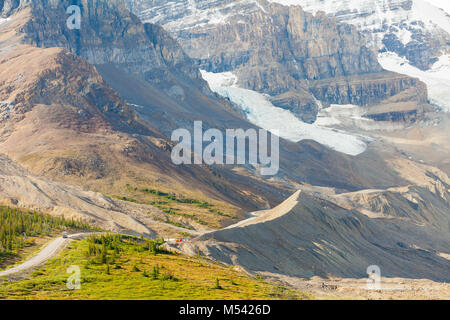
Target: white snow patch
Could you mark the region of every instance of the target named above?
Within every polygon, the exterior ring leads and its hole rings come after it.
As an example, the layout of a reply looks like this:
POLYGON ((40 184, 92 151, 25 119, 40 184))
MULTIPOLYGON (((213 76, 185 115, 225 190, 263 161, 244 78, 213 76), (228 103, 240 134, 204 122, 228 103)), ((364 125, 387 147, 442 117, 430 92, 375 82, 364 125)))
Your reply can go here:
POLYGON ((407 45, 412 39, 412 34, 409 30, 405 29, 400 29, 397 33, 397 35, 400 41, 405 45, 407 45))
MULTIPOLYGON (((297 5, 302 6, 305 10, 315 14, 319 11, 323 11, 329 13, 336 13, 340 11, 348 11, 352 13, 347 14, 350 16, 356 12, 371 12, 375 9, 376 13, 386 13, 389 9, 389 7, 402 2, 402 0, 267 0, 270 2, 278 3, 283 5, 290 6, 297 5)), ((413 0, 413 5, 417 8, 425 8, 426 11, 435 10, 429 8, 433 7, 450 15, 450 1, 446 0, 413 0)), ((426 12, 422 12, 421 16, 426 16, 426 12)))
POLYGON ((246 114, 249 121, 258 126, 269 131, 277 130, 280 136, 285 139, 296 142, 307 139, 313 140, 334 150, 351 155, 357 155, 363 153, 367 148, 366 141, 370 141, 370 139, 363 137, 350 134, 343 131, 323 127, 317 124, 308 124, 301 121, 297 118, 290 111, 276 107, 269 101, 266 95, 250 90, 237 87, 237 77, 230 72, 222 73, 212 73, 202 70, 201 71, 203 78, 209 83, 211 90, 229 99, 234 103, 241 107, 246 114))
POLYGON ((379 54, 378 59, 384 69, 407 75, 409 76, 418 78, 427 84, 430 103, 438 106, 447 112, 450 112, 450 55, 442 55, 437 62, 432 66, 430 70, 423 71, 409 64, 408 60, 400 57, 396 53, 387 52, 379 54))
POLYGON ((420 20, 429 25, 435 25, 446 31, 446 32, 450 34, 450 16, 443 11, 437 7, 424 0, 414 0, 412 10, 413 16, 416 20, 420 20))
POLYGON ((214 3, 211 7, 207 8, 195 0, 187 0, 183 1, 172 1, 159 5, 153 5, 140 13, 144 18, 145 22, 149 22, 163 25, 166 30, 173 31, 187 30, 200 27, 205 28, 227 24, 230 17, 236 15, 235 9, 241 6, 247 6, 251 4, 255 5, 253 10, 261 10, 266 12, 264 8, 255 0, 244 0, 231 2, 223 4, 214 3))
POLYGON ((450 14, 450 1, 446 0, 424 0, 427 2, 438 8, 442 9, 443 10, 447 13, 450 14))
POLYGON ((214 90, 215 88, 224 87, 236 87, 236 86, 238 79, 232 72, 215 73, 204 71, 206 70, 200 70, 203 78, 206 82, 207 81, 211 89, 214 90))

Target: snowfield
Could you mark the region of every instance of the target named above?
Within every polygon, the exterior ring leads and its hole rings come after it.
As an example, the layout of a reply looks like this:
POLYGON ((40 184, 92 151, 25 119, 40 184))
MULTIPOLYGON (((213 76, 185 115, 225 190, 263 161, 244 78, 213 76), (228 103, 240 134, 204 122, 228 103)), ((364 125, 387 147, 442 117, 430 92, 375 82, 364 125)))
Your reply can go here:
POLYGON ((211 89, 241 107, 246 114, 249 121, 256 125, 269 131, 277 130, 280 136, 285 139, 295 142, 307 139, 313 140, 334 150, 354 156, 363 153, 367 148, 367 143, 371 139, 361 136, 352 134, 339 130, 324 127, 318 124, 308 124, 303 122, 288 110, 276 107, 269 101, 266 95, 250 90, 241 88, 237 86, 237 77, 230 72, 220 73, 212 73, 201 70, 203 78, 208 82, 211 89))
POLYGON ((372 40, 379 49, 382 45, 381 41, 387 32, 382 26, 396 26, 397 32, 393 31, 404 44, 412 40, 406 29, 443 30, 450 34, 450 0, 412 0, 412 6, 410 10, 401 6, 404 0, 268 0, 271 2, 279 3, 285 5, 299 5, 306 11, 315 14, 319 11, 323 11, 329 14, 336 15, 339 21, 351 24, 356 26, 361 30, 370 31, 372 40), (420 22, 421 26, 415 22, 420 22))
POLYGON ((432 66, 430 70, 423 71, 409 64, 407 59, 401 58, 397 54, 389 52, 379 54, 378 60, 384 69, 407 75, 409 76, 418 78, 427 84, 430 103, 439 107, 444 111, 450 112, 450 55, 442 55, 437 62, 432 66))
MULTIPOLYGON (((319 10, 327 13, 348 12, 347 16, 350 18, 356 13, 367 12, 374 12, 381 20, 386 19, 390 22, 405 18, 421 20, 425 22, 435 18, 429 14, 435 14, 440 10, 439 19, 446 15, 444 13, 450 14, 450 1, 446 0, 413 0, 412 10, 400 10, 390 11, 390 6, 403 2, 403 0, 267 0, 270 2, 278 3, 286 6, 299 5, 306 11, 316 14, 319 10)), ((366 23, 371 20, 364 19, 366 23)))
POLYGON ((255 7, 253 10, 264 10, 256 0, 229 1, 221 5, 213 5, 212 8, 207 8, 201 1, 187 0, 181 1, 154 1, 149 9, 142 11, 141 15, 145 17, 144 21, 156 24, 164 25, 164 28, 169 31, 184 30, 199 27, 206 27, 219 24, 226 24, 230 16, 234 14, 233 11, 238 5, 247 6, 254 3, 255 7))
POLYGON ((438 8, 442 9, 443 10, 447 13, 450 14, 450 1, 446 0, 424 0, 427 2, 433 5, 438 8))

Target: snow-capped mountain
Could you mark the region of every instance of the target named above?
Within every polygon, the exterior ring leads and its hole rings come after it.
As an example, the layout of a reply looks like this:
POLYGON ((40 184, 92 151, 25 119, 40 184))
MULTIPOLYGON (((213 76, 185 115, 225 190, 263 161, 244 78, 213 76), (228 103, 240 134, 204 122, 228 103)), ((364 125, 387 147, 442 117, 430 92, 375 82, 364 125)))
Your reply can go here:
POLYGON ((322 12, 313 14, 305 11, 299 6, 287 6, 265 0, 212 0, 206 1, 128 0, 129 7, 144 21, 160 24, 175 37, 189 56, 196 60, 201 69, 214 73, 233 72, 238 78, 237 86, 269 95, 270 102, 280 108, 289 110, 302 121, 312 123, 316 120, 321 103, 325 106, 332 104, 352 104, 365 107, 376 104, 404 92, 401 99, 412 101, 406 110, 394 109, 395 114, 377 115, 377 119, 412 120, 422 116, 427 100, 426 86, 415 79, 383 71, 377 59, 375 47, 357 27, 342 23, 322 12))
POLYGON ((132 11, 140 17, 143 21, 163 25, 165 29, 171 32, 179 30, 218 24, 225 23, 233 16, 237 14, 245 14, 260 10, 261 8, 256 0, 210 0, 206 1, 192 0, 179 0, 175 1, 159 0, 126 0, 132 11))
POLYGON ((186 0, 182 1, 152 0, 128 0, 128 5, 142 20, 161 25, 175 37, 189 56, 196 60, 212 90, 231 101, 243 110, 250 122, 269 130, 277 130, 281 137, 293 141, 312 139, 335 150, 352 155, 363 153, 369 140, 357 133, 335 130, 333 112, 343 112, 355 126, 345 126, 344 130, 357 128, 379 128, 374 120, 403 121, 409 122, 421 119, 426 112, 432 110, 427 101, 445 110, 448 106, 445 81, 442 85, 443 71, 447 59, 441 58, 446 52, 449 42, 450 18, 445 11, 423 0, 268 0, 186 0), (431 23, 429 15, 437 17, 431 23))
POLYGON ((314 14, 321 10, 334 17, 339 21, 357 26, 371 41, 377 49, 385 50, 397 53, 401 57, 408 59, 411 64, 423 70, 428 70, 441 55, 449 52, 450 48, 450 2, 441 0, 318 0, 268 0, 286 5, 301 5, 303 9, 314 14))
POLYGON ((445 111, 450 111, 450 58, 450 1, 444 0, 271 0, 269 1, 287 5, 301 5, 303 9, 314 14, 322 10, 339 21, 354 25, 366 35, 369 40, 380 52, 379 61, 385 69, 419 78, 428 85, 429 102, 445 111))
MULTIPOLYGON (((450 2, 443 0, 267 0, 287 6, 299 5, 306 11, 315 14, 319 11, 323 11, 340 21, 357 26, 377 49, 383 49, 394 52, 410 61, 412 65, 424 70, 431 68, 432 64, 438 60, 439 56, 450 51, 450 2)), ((162 25, 171 32, 230 22, 235 15, 245 15, 260 10, 265 11, 264 6, 259 0, 212 0, 208 1, 186 0, 179 1, 151 0, 129 0, 130 6, 143 20, 162 25)))

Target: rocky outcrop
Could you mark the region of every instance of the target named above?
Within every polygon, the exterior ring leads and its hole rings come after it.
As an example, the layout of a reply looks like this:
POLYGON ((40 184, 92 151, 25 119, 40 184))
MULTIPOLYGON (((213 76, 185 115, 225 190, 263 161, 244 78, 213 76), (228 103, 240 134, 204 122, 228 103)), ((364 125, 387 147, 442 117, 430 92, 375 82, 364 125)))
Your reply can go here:
MULTIPOLYGON (((408 59, 410 64, 427 71, 440 55, 444 54, 450 50, 450 28, 450 15, 439 8, 438 2, 429 2, 425 0, 360 0, 356 2, 327 0, 297 0, 297 4, 301 5, 305 11, 312 12, 323 11, 340 22, 352 24, 358 28, 368 40, 369 44, 377 50, 388 50, 408 59)), ((273 2, 283 2, 283 0, 269 0, 273 2)))
POLYGON ((422 70, 427 70, 437 61, 439 56, 444 52, 443 48, 445 48, 450 40, 450 34, 442 33, 433 35, 425 30, 412 28, 402 29, 391 27, 388 33, 385 34, 382 40, 382 45, 381 52, 388 51, 397 53, 400 57, 404 57, 413 65, 422 70), (411 36, 411 42, 402 41, 397 34, 400 30, 407 30, 405 32, 410 32, 411 36))
POLYGON ((270 96, 270 101, 273 105, 290 111, 295 114, 298 118, 307 123, 312 123, 315 121, 318 110, 318 106, 317 101, 310 93, 310 92, 304 89, 300 89, 296 91, 290 90, 275 96, 270 96))
POLYGON ((4 17, 8 16, 10 14, 20 6, 21 0, 1 0, 0 3, 0 8, 1 16, 4 17))
POLYGON ((406 91, 409 90, 416 94, 413 96, 408 96, 410 102, 416 105, 427 104, 427 92, 426 85, 418 79, 405 76, 390 72, 382 72, 347 78, 338 79, 330 83, 328 79, 311 82, 311 90, 318 99, 338 104, 352 104, 364 106, 382 102, 406 91))
MULTIPOLYGON (((192 1, 185 4, 184 15, 179 15, 172 11, 168 10, 169 4, 162 1, 127 1, 133 9, 140 11, 147 2, 147 9, 142 12, 141 18, 161 23, 177 38, 188 55, 196 59, 200 67, 211 72, 233 71, 238 77, 240 86, 271 95, 275 105, 291 110, 301 119, 307 122, 314 122, 318 107, 316 98, 324 104, 356 104, 362 106, 378 103, 409 88, 419 86, 420 80, 384 71, 378 62, 375 52, 366 45, 366 39, 354 26, 343 24, 321 12, 314 15, 306 12, 299 6, 285 6, 263 0, 244 0, 231 3, 224 1, 192 1), (196 23, 194 19, 200 17, 204 18, 196 23)), ((422 100, 426 101, 427 97, 423 95, 422 100)))
POLYGON ((316 276, 325 278, 330 277, 367 278, 367 267, 375 264, 379 266, 384 277, 425 278, 437 281, 450 281, 450 261, 444 257, 449 251, 450 241, 448 237, 448 193, 445 199, 416 187, 411 194, 411 200, 404 199, 402 194, 390 193, 384 198, 373 197, 382 201, 383 205, 372 203, 373 206, 386 207, 386 200, 395 203, 397 216, 388 219, 378 218, 371 218, 355 210, 345 209, 334 202, 306 192, 298 192, 276 208, 259 213, 257 217, 222 230, 206 234, 182 245, 184 251, 191 254, 199 254, 232 265, 240 265, 251 271, 264 274, 309 278, 316 276), (434 228, 428 219, 424 221, 420 213, 424 206, 417 194, 422 192, 424 197, 433 198, 433 213, 442 227, 434 228))
MULTIPOLYGON (((138 18, 129 12, 122 0, 81 0, 77 2, 81 9, 81 29, 69 29, 66 24, 69 17, 65 10, 74 2, 67 0, 57 2, 49 0, 35 1, 22 0, 15 6, 23 9, 30 8, 32 19, 27 20, 20 30, 24 35, 24 42, 34 46, 46 48, 53 47, 64 47, 70 52, 84 58, 90 63, 96 65, 103 65, 112 64, 128 73, 136 74, 153 83, 161 83, 163 78, 167 82, 172 78, 183 76, 197 82, 198 86, 206 87, 198 70, 176 42, 162 28, 148 24, 142 24, 138 18)), ((10 12, 5 3, 2 13, 6 17, 10 12)))
POLYGON ((12 105, 11 112, 18 117, 31 110, 35 105, 42 104, 46 105, 57 104, 75 107, 86 119, 95 115, 113 113, 126 122, 133 119, 133 114, 128 105, 117 93, 107 86, 95 68, 83 59, 72 54, 61 48, 52 48, 43 50, 29 47, 21 50, 17 50, 12 54, 5 56, 1 64, 0 98, 4 101, 8 101, 12 105))
POLYGON ((400 93, 382 101, 381 103, 373 105, 366 109, 365 117, 378 121, 386 121, 411 123, 425 118, 427 113, 434 111, 434 108, 423 99, 427 96, 427 88, 425 84, 421 82, 417 82, 417 85, 402 91, 400 93))

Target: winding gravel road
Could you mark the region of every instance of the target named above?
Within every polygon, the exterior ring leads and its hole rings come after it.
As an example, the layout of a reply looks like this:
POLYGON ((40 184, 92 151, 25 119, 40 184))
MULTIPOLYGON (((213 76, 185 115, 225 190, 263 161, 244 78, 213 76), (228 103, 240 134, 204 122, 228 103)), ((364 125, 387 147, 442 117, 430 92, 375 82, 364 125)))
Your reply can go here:
POLYGON ((51 242, 43 249, 37 254, 28 260, 21 264, 12 268, 0 272, 0 277, 12 275, 29 269, 40 265, 44 263, 50 259, 58 253, 62 248, 73 240, 78 240, 84 238, 93 233, 79 233, 68 236, 68 238, 59 237, 51 242))
MULTIPOLYGON (((69 235, 68 238, 59 237, 51 242, 38 253, 23 263, 19 265, 3 271, 0 271, 0 277, 8 276, 16 274, 30 269, 43 264, 53 257, 62 249, 69 243, 73 240, 81 240, 92 234, 98 234, 103 232, 88 232, 84 233, 80 233, 69 235)), ((204 233, 198 232, 192 232, 198 236, 204 233)), ((129 235, 128 233, 123 235, 129 235)))

